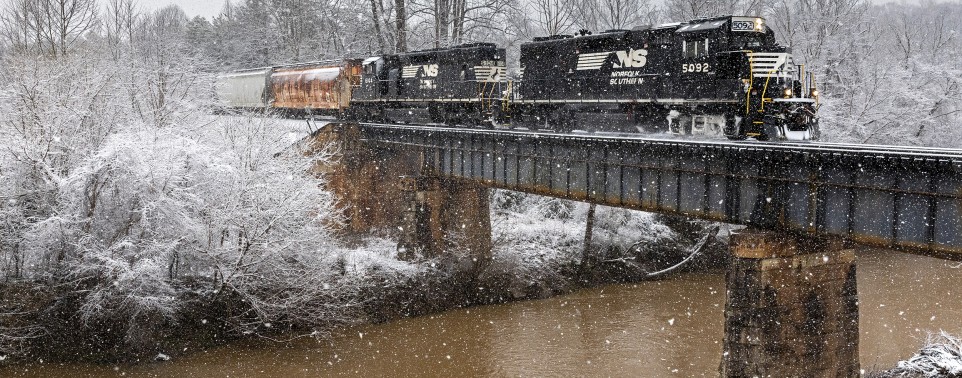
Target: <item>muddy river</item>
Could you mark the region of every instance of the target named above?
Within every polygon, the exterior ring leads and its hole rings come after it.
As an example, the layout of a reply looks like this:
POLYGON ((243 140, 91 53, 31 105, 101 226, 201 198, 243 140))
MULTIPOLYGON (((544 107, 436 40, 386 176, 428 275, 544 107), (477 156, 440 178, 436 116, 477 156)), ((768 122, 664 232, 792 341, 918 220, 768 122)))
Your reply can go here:
MULTIPOLYGON (((662 281, 600 287, 550 299, 455 310, 440 314, 344 330, 332 340, 321 343, 305 338, 284 346, 262 342, 244 342, 198 352, 163 363, 128 366, 34 364, 0 372, 2 376, 49 377, 108 376, 217 377, 419 376, 424 377, 526 376, 549 377, 582 376, 717 376, 723 331, 724 274, 684 274, 662 281)), ((956 291, 962 289, 962 267, 957 263, 891 252, 867 251, 859 253, 858 287, 860 296, 861 362, 864 369, 892 367, 897 360, 911 356, 929 332, 943 330, 962 335, 962 303, 956 291)))

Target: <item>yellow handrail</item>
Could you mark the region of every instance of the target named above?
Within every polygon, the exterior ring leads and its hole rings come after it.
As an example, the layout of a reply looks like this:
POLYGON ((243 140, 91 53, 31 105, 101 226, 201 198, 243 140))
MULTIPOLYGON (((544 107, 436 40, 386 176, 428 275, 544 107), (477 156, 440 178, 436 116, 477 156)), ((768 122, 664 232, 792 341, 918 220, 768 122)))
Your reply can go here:
POLYGON ((752 50, 742 50, 747 53, 749 58, 749 68, 750 66, 749 75, 749 84, 748 89, 746 92, 746 109, 745 114, 748 115, 750 114, 750 102, 751 92, 753 85, 754 73, 753 75, 754 67, 754 63, 753 65, 754 58, 752 50))
POLYGON ((769 71, 763 90, 761 98, 761 102, 760 111, 763 112, 764 110, 765 100, 765 96, 767 92, 767 88, 769 84, 772 74, 776 72, 776 70, 772 69, 774 70, 769 71))

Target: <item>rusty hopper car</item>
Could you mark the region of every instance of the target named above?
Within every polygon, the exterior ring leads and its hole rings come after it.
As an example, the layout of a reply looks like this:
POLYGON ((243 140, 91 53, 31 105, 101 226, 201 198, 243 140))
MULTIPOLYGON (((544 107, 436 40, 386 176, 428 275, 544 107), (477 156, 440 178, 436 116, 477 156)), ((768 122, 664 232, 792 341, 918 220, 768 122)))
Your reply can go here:
POLYGON ((340 115, 350 107, 353 87, 359 83, 361 70, 360 61, 351 59, 341 61, 309 63, 276 68, 270 79, 270 88, 273 98, 273 107, 284 112, 302 114, 340 115))
POLYGON ((271 106, 271 98, 270 93, 267 89, 273 68, 267 67, 246 70, 223 74, 217 77, 215 87, 216 95, 222 106, 235 109, 265 110, 271 106))

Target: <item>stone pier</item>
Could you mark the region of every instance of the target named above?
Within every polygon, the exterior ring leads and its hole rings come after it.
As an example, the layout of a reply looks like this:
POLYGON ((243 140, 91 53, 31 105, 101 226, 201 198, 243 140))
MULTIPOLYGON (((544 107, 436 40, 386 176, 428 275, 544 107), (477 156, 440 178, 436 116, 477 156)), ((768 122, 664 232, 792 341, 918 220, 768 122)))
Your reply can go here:
POLYGON ((400 228, 401 234, 400 248, 402 258, 435 257, 446 251, 463 253, 474 262, 484 262, 491 256, 491 228, 487 189, 466 183, 444 180, 429 176, 401 177, 406 206, 400 228))
POLYGON ((855 256, 853 250, 845 250, 839 239, 814 239, 803 236, 747 230, 732 236, 730 247, 734 260, 726 275, 727 297, 725 312, 724 352, 720 368, 722 377, 859 377, 858 342, 858 306, 855 256))
POLYGON ((491 231, 487 188, 472 183, 443 179, 432 172, 428 159, 424 152, 414 147, 401 150, 368 145, 362 139, 355 125, 331 123, 311 135, 309 151, 319 152, 326 151, 332 157, 314 167, 314 171, 325 176, 328 188, 333 192, 344 219, 340 230, 348 236, 377 234, 390 236, 399 240, 398 251, 401 258, 407 259, 436 257, 445 252, 465 253, 476 267, 491 258, 491 231))

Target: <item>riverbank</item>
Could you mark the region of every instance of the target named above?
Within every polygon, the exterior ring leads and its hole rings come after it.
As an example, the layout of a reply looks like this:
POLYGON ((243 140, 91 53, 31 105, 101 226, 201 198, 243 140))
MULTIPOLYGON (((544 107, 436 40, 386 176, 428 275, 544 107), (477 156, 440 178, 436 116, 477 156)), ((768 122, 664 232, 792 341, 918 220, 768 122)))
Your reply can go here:
MULTIPOLYGON (((583 242, 587 205, 498 191, 491 195, 494 248, 492 259, 478 267, 455 252, 439 258, 412 262, 397 259, 394 241, 373 237, 351 247, 323 247, 334 251, 316 268, 326 272, 312 298, 269 302, 245 295, 218 284, 214 277, 193 275, 176 281, 175 297, 166 299, 179 305, 169 317, 123 314, 119 324, 137 323, 133 328, 111 324, 118 318, 84 319, 85 291, 69 286, 23 281, 7 283, 0 293, 5 315, 0 317, 6 338, 18 341, 4 359, 6 364, 28 361, 85 361, 103 363, 140 363, 159 359, 176 358, 230 342, 252 338, 286 339, 293 336, 326 340, 341 327, 370 323, 380 323, 419 315, 439 313, 451 309, 529 299, 545 298, 593 286, 653 279, 647 275, 683 260, 697 248, 700 257, 676 271, 702 270, 723 267, 723 239, 716 239, 717 229, 709 225, 619 209, 599 208, 590 252, 585 256, 583 242), (302 306, 273 310, 280 314, 288 310, 292 316, 261 320, 258 306, 292 303, 302 306)), ((289 296, 280 285, 273 292, 289 296)))
POLYGON ((699 376, 699 372, 717 365, 721 351, 716 339, 723 324, 724 290, 718 290, 724 279, 722 274, 684 273, 665 280, 602 286, 544 299, 456 309, 439 313, 376 324, 358 325, 341 329, 323 342, 306 337, 281 343, 260 339, 246 339, 173 358, 168 362, 141 364, 83 364, 33 363, 0 370, 4 376, 57 378, 114 376, 169 377, 252 376, 275 377, 407 376, 442 377, 558 376, 618 375, 627 372, 658 372, 652 376, 666 375, 699 376))

